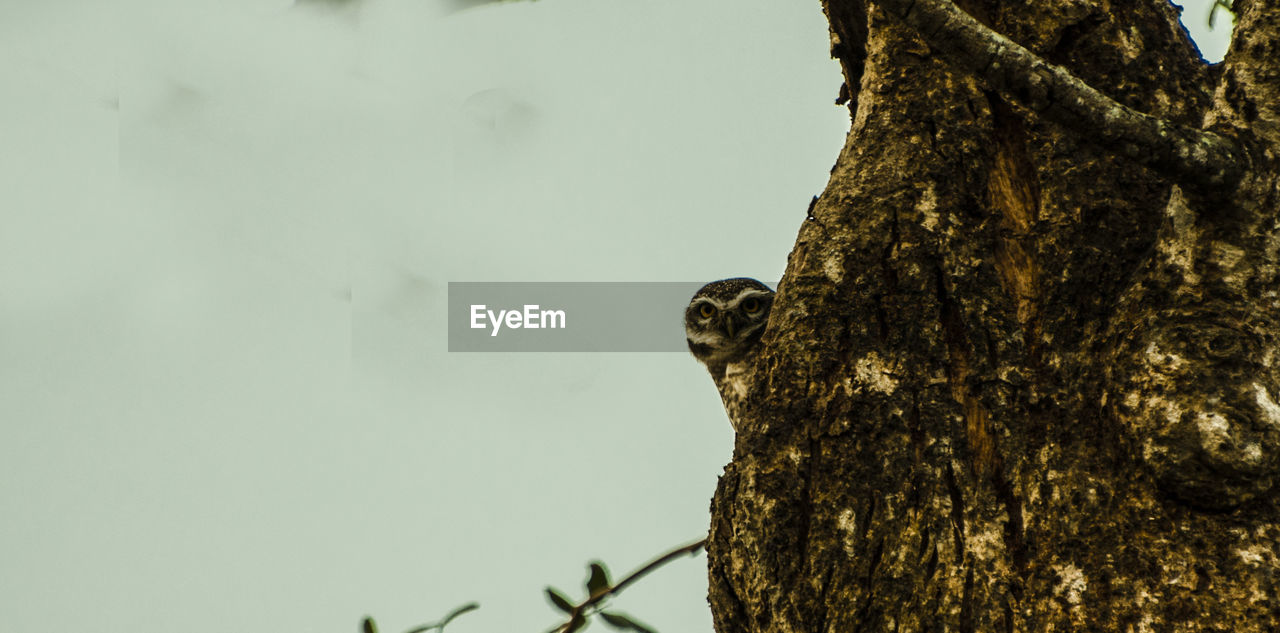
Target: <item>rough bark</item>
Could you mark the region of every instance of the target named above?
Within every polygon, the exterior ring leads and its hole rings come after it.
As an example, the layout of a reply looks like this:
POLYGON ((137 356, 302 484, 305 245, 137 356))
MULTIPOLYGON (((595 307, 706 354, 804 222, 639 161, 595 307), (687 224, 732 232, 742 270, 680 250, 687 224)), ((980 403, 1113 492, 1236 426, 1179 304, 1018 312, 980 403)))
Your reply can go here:
POLYGON ((1225 63, 1212 69, 1202 61, 1166 2, 969 0, 959 6, 979 23, 969 30, 937 20, 948 0, 887 1, 824 0, 853 124, 827 187, 803 222, 773 309, 734 453, 713 499, 709 552, 712 610, 719 633, 897 631, 1280 631, 1280 216, 1280 8, 1273 2, 1236 0, 1240 21, 1225 63), (1176 143, 1217 148, 1212 153, 1180 152, 1176 143), (1026 48, 1023 55, 991 32, 1026 48))

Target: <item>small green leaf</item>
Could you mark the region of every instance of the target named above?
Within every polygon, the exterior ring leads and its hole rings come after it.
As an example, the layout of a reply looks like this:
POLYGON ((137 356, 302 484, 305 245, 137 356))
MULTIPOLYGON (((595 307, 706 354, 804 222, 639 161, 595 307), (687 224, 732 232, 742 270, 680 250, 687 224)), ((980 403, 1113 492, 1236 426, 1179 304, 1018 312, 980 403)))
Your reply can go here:
POLYGON ((375 621, 372 617, 366 617, 362 623, 362 633, 377 633, 377 629, 375 621))
POLYGON ((630 628, 631 621, 624 616, 601 611, 599 615, 603 618, 606 623, 614 628, 621 630, 626 630, 630 628))
POLYGON ((583 628, 586 623, 586 619, 581 613, 572 618, 563 631, 563 633, 573 633, 583 628))
POLYGON ((610 582, 608 572, 602 563, 597 561, 590 564, 590 572, 588 580, 586 582, 586 588, 589 596, 594 597, 609 588, 610 582))
POLYGON ((635 631, 639 633, 656 633, 656 631, 646 625, 642 624, 623 614, 604 612, 598 614, 604 619, 606 623, 615 628, 621 630, 628 630, 635 631))
POLYGON ((548 586, 545 591, 548 598, 554 606, 555 606, 566 613, 572 613, 574 609, 574 605, 560 593, 552 587, 548 586))

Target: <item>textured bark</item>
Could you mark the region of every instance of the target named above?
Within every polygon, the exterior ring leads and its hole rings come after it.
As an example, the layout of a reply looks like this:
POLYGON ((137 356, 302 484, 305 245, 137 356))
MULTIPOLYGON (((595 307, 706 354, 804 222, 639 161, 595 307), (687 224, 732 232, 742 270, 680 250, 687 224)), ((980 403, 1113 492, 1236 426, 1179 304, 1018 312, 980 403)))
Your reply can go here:
POLYGON ((1273 2, 1236 0, 1240 20, 1226 63, 1213 69, 1203 63, 1166 2, 969 0, 960 8, 1034 54, 1035 81, 1007 76, 1027 67, 955 29, 926 20, 940 0, 890 1, 824 0, 853 123, 828 185, 802 224, 772 311, 735 450, 713 500, 709 551, 712 610, 719 633, 897 631, 1280 631, 1280 194, 1280 8, 1273 2), (1204 173, 1204 156, 1182 155, 1159 134, 1129 134, 1124 120, 1097 111, 1117 107, 1194 145, 1204 139, 1223 150, 1204 173), (1097 95, 1058 107, 1063 91, 1028 89, 1077 78, 1097 95))

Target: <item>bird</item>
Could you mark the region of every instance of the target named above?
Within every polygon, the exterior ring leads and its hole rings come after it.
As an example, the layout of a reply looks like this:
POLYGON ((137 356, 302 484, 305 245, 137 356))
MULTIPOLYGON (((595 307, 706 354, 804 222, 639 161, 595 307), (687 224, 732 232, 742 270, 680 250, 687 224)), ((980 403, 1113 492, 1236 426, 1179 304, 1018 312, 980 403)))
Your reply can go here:
POLYGON ((694 358, 707 368, 719 392, 734 431, 739 433, 743 427, 740 418, 747 395, 746 370, 760 348, 775 294, 767 285, 755 279, 740 277, 709 282, 695 293, 685 311, 685 329, 688 346, 694 358))

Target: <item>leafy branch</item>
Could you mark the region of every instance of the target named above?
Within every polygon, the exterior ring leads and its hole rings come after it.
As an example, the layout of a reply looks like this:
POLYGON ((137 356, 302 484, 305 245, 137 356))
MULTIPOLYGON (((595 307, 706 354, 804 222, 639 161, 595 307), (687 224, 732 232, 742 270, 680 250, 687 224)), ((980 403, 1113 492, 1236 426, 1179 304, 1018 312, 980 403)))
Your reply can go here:
MULTIPOLYGON (((615 583, 611 582, 608 570, 602 562, 594 561, 588 564, 588 577, 585 583, 587 597, 576 605, 555 588, 549 586, 544 590, 552 605, 567 615, 567 620, 551 629, 546 633, 574 633, 585 627, 592 616, 598 615, 609 626, 620 631, 633 631, 637 633, 656 633, 655 630, 627 615, 616 611, 605 611, 604 607, 610 599, 638 580, 682 555, 693 555, 706 547, 706 538, 667 552, 634 571, 615 583)), ((479 608, 478 603, 471 602, 455 609, 438 622, 421 625, 410 629, 404 633, 443 633, 446 626, 459 616, 479 608)), ((372 617, 366 617, 362 622, 361 633, 378 633, 376 622, 372 617)))
POLYGON ((555 588, 548 586, 545 591, 552 605, 567 615, 567 620, 551 629, 546 633, 574 633, 584 628, 591 616, 598 615, 611 627, 621 631, 634 631, 638 633, 656 633, 653 629, 624 614, 614 611, 605 611, 604 607, 608 600, 618 594, 633 582, 683 555, 693 555, 706 546, 706 538, 667 552, 615 583, 610 583, 608 569, 598 560, 588 565, 588 577, 585 583, 587 598, 576 605, 555 588))

